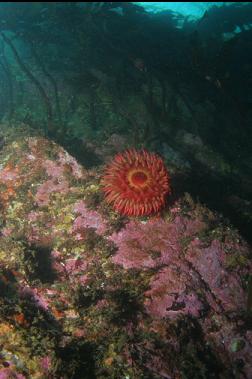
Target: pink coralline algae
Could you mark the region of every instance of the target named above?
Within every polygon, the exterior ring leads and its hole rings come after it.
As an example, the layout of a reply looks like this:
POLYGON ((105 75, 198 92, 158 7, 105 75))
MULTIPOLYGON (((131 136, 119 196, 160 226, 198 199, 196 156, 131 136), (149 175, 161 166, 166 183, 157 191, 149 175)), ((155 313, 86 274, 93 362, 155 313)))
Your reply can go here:
POLYGON ((53 193, 60 193, 65 194, 69 192, 69 184, 64 175, 64 167, 61 163, 57 163, 53 161, 49 160, 42 161, 42 166, 45 170, 48 177, 48 179, 42 183, 39 187, 35 196, 35 200, 39 206, 44 206, 48 204, 50 199, 50 195, 53 193))
POLYGON ((0 170, 0 182, 6 183, 7 182, 15 182, 19 177, 19 173, 17 168, 12 168, 8 166, 7 165, 4 169, 0 170))
MULTIPOLYGON (((149 287, 144 294, 144 303, 145 309, 154 322, 165 323, 173 322, 188 317, 197 320, 203 332, 205 340, 211 345, 221 359, 231 366, 234 361, 240 360, 243 364, 243 378, 250 378, 252 374, 252 355, 251 340, 244 326, 244 332, 239 331, 236 320, 247 312, 247 306, 246 279, 252 271, 249 248, 245 243, 230 237, 226 238, 222 241, 208 237, 204 240, 199 237, 207 229, 205 224, 201 221, 199 215, 190 217, 180 215, 179 206, 174 213, 174 217, 171 221, 157 220, 150 220, 144 223, 137 221, 130 221, 119 233, 114 233, 111 237, 117 248, 117 252, 112 258, 113 263, 120 265, 127 270, 132 268, 144 271, 151 269, 155 270, 149 282, 149 287), (238 254, 243 264, 230 265, 230 261, 238 254)), ((240 325, 244 325, 244 321, 240 320, 240 325)))
MULTIPOLYGON (((42 287, 31 287, 24 283, 22 284, 20 283, 18 290, 20 298, 24 299, 28 299, 32 302, 34 306, 43 311, 54 316, 55 316, 54 312, 55 308, 55 302, 60 303, 67 309, 71 303, 71 299, 63 292, 56 288, 52 288, 44 286, 42 287)), ((59 281, 64 281, 69 280, 69 285, 77 284, 77 276, 75 274, 70 281, 68 276, 57 271, 59 281)), ((82 283, 82 278, 78 278, 79 282, 78 283, 82 283)), ((57 313, 55 317, 58 317, 57 313)))
POLYGON ((27 217, 28 221, 32 222, 36 222, 43 213, 41 212, 31 211, 28 215, 27 217))
POLYGON ((38 288, 34 288, 26 286, 20 288, 20 295, 23 297, 27 297, 25 296, 31 297, 35 304, 40 308, 46 310, 48 310, 49 303, 42 292, 38 288))
POLYGON ((0 369, 0 379, 27 379, 21 374, 20 374, 9 368, 3 368, 5 369, 0 369))
POLYGON ((106 223, 102 217, 97 211, 89 210, 87 208, 85 202, 82 200, 75 204, 74 208, 74 212, 80 215, 74 220, 74 221, 72 229, 73 233, 76 233, 78 238, 80 232, 81 232, 87 228, 94 228, 97 234, 101 235, 105 233, 107 229, 107 227, 106 223))
POLYGON ((76 179, 80 179, 84 177, 84 171, 82 167, 78 163, 75 158, 74 158, 64 150, 62 149, 58 154, 59 160, 62 165, 68 165, 71 169, 72 174, 76 179))
POLYGON ((53 178, 57 178, 61 177, 64 173, 64 167, 60 164, 48 159, 43 162, 42 163, 42 167, 45 169, 48 176, 53 178))
POLYGON ((48 356, 46 356, 42 358, 40 362, 41 368, 42 369, 44 374, 47 375, 45 374, 49 375, 49 372, 51 368, 52 362, 51 363, 51 358, 48 356))
POLYGON ((56 179, 50 179, 41 184, 41 185, 38 189, 37 194, 36 192, 35 199, 36 203, 40 206, 44 206, 48 204, 50 199, 50 195, 53 193, 58 193, 65 194, 69 192, 69 186, 67 181, 63 179, 60 182, 56 179))
POLYGON ((219 240, 214 240, 207 246, 196 236, 207 228, 205 224, 196 218, 176 214, 172 221, 156 220, 149 220, 144 223, 137 221, 131 221, 120 231, 109 238, 116 244, 117 252, 112 258, 113 263, 120 265, 125 269, 134 269, 143 270, 154 269, 158 270, 150 282, 150 288, 145 294, 146 298, 145 305, 148 313, 155 317, 168 317, 173 318, 185 314, 197 317, 210 305, 212 309, 219 312, 223 311, 228 312, 245 309, 246 299, 240 273, 234 270, 228 270, 225 263, 228 257, 227 246, 238 247, 231 244, 222 244, 219 240))
POLYGON ((84 258, 72 258, 66 259, 58 250, 52 250, 52 268, 56 271, 57 275, 60 280, 69 280, 71 283, 83 285, 86 284, 87 280, 86 272, 90 263, 90 259, 86 257, 84 258))
POLYGON ((157 220, 150 220, 144 223, 137 221, 132 221, 128 223, 124 229, 119 232, 112 235, 111 239, 119 249, 112 259, 113 263, 121 265, 126 269, 134 268, 139 269, 148 269, 152 268, 159 269, 158 273, 154 276, 150 284, 150 289, 145 294, 146 298, 145 305, 147 312, 153 316, 161 318, 166 317, 175 318, 181 315, 189 314, 197 318, 205 307, 194 288, 199 288, 201 284, 199 275, 192 270, 187 262, 183 258, 183 240, 189 237, 192 238, 206 227, 202 221, 176 215, 172 222, 167 222, 161 219, 157 220))
POLYGON ((234 271, 226 270, 225 265, 225 260, 227 259, 227 255, 224 251, 220 241, 213 240, 209 247, 204 248, 200 242, 196 240, 191 243, 186 255, 186 259, 191 263, 193 267, 199 274, 204 283, 210 289, 216 300, 222 306, 225 311, 237 311, 237 309, 244 309, 246 305, 246 300, 244 297, 244 291, 242 287, 241 279, 238 273, 234 271))
POLYGON ((5 227, 3 229, 2 227, 1 234, 2 236, 7 237, 11 236, 12 232, 13 232, 13 228, 7 227, 9 228, 5 227))
POLYGON ((47 246, 52 244, 53 240, 58 233, 55 229, 52 221, 47 219, 47 214, 41 211, 30 211, 27 216, 28 223, 26 227, 26 231, 25 232, 27 241, 31 243, 37 244, 41 246, 47 246))
POLYGON ((194 201, 188 194, 184 196, 156 218, 130 220, 117 218, 105 208, 103 202, 92 207, 90 188, 95 191, 99 170, 93 172, 85 170, 59 146, 43 138, 22 138, 4 152, 0 173, 2 217, 2 228, 0 236, 0 346, 4 346, 0 354, 0 379, 50 378, 91 377, 103 375, 110 377, 159 378, 175 379, 188 378, 227 378, 252 379, 251 292, 251 252, 237 232, 223 224, 223 219, 194 201), (91 366, 95 367, 88 373, 81 371, 91 366))
POLYGON ((200 281, 190 269, 184 264, 178 262, 178 265, 172 264, 162 270, 156 275, 151 283, 151 289, 145 293, 147 298, 145 305, 148 312, 154 317, 162 318, 165 317, 173 318, 183 314, 189 314, 198 318, 204 307, 197 293, 196 294, 193 286, 192 285, 192 281, 194 286, 200 285, 200 281))
POLYGON ((67 168, 69 168, 72 175, 77 179, 82 179, 84 176, 84 171, 74 158, 69 155, 68 153, 63 150, 58 152, 58 160, 57 162, 47 159, 41 162, 41 166, 45 169, 48 179, 42 183, 39 187, 35 196, 35 200, 39 206, 44 206, 49 204, 51 193, 57 193, 66 194, 70 191, 70 187, 69 182, 67 178, 67 168))
POLYGON ((58 152, 58 158, 57 162, 47 159, 46 160, 42 162, 42 166, 46 171, 47 175, 52 178, 58 178, 64 176, 67 167, 69 167, 71 171, 71 173, 76 179, 80 179, 84 177, 84 172, 83 168, 79 165, 75 159, 66 152, 64 150, 58 152))
POLYGON ((181 239, 189 236, 193 237, 196 232, 200 232, 205 227, 204 223, 198 220, 191 220, 188 218, 180 216, 176 216, 173 222, 169 223, 161 219, 157 220, 149 220, 143 224, 139 221, 130 221, 123 230, 113 234, 110 238, 118 248, 117 254, 112 259, 115 264, 122 265, 125 269, 134 268, 154 268, 169 264, 174 255, 176 256, 180 255, 182 248, 181 239))
POLYGON ((57 154, 54 161, 49 159, 45 159, 42 153, 43 149, 41 149, 41 145, 47 146, 47 140, 40 138, 41 139, 31 137, 27 139, 30 152, 27 156, 29 160, 34 160, 39 161, 42 167, 46 168, 48 176, 57 177, 61 176, 67 167, 71 169, 71 174, 77 179, 83 178, 85 174, 85 170, 78 163, 75 158, 70 155, 61 147, 51 142, 51 147, 50 145, 51 150, 56 147, 57 151, 57 154))

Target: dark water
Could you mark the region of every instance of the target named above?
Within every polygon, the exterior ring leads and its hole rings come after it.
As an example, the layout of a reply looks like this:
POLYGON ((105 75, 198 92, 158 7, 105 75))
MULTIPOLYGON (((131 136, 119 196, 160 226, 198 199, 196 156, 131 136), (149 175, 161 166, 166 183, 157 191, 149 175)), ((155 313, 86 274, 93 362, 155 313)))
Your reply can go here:
MULTIPOLYGON (((251 254, 247 244, 252 242, 252 6, 249 2, 233 3, 212 3, 30 2, 19 3, 1 2, 0 7, 0 206, 0 378, 112 378, 116 379, 151 378, 235 378, 248 379, 252 377, 251 359, 251 254), (153 187, 141 197, 139 187, 133 195, 124 183, 125 208, 132 210, 125 216, 113 202, 107 204, 100 182, 107 164, 126 149, 144 150, 161 156, 169 176, 169 190, 164 193, 164 203, 159 198, 164 178, 159 172, 154 173, 153 187), (133 221, 128 215, 139 216, 137 210, 160 208, 162 221, 151 220, 152 211, 133 221), (154 193, 156 206, 147 205, 154 193)), ((149 165, 138 158, 137 178, 148 178, 149 165)), ((118 177, 128 167, 126 162, 117 172, 118 177)), ((129 181, 133 189, 140 184, 129 181)))

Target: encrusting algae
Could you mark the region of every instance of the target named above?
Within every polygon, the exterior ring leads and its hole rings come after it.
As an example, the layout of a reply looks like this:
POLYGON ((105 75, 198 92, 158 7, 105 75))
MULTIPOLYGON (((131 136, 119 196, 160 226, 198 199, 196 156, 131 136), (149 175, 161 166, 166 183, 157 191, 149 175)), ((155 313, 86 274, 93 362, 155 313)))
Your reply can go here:
POLYGON ((205 379, 214 373, 216 377, 226 376, 238 369, 235 362, 242 361, 242 370, 248 379, 251 375, 251 358, 249 347, 252 336, 246 325, 248 275, 251 270, 248 247, 236 232, 222 224, 218 217, 186 195, 156 217, 126 218, 117 213, 108 205, 102 194, 99 170, 95 172, 84 169, 60 146, 41 137, 28 137, 17 140, 3 149, 0 175, 2 222, 0 245, 0 339, 4 345, 0 357, 0 377, 11 376, 17 378, 99 378, 194 377, 196 366, 204 367, 205 379), (237 319, 243 327, 236 331, 237 319), (239 349, 233 348, 239 339, 239 349))

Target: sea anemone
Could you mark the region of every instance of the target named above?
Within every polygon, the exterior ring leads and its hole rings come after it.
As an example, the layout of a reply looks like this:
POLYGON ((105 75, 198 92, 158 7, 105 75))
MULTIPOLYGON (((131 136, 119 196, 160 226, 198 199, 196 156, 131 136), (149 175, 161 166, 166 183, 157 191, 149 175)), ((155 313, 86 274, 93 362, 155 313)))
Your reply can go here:
POLYGON ((121 153, 117 154, 108 166, 102 179, 102 183, 105 194, 106 201, 111 204, 115 210, 124 215, 135 216, 149 215, 157 212, 161 210, 165 204, 166 197, 170 192, 170 181, 169 176, 163 161, 158 155, 143 150, 139 151, 132 149, 121 153))

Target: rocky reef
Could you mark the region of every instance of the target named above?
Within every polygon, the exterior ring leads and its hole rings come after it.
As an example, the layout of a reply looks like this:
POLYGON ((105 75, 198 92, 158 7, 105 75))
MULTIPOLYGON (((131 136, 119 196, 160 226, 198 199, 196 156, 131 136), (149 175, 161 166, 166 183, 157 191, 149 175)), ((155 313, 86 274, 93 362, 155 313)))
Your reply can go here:
POLYGON ((252 323, 251 252, 247 244, 223 218, 193 200, 188 193, 169 203, 160 216, 136 218, 121 217, 108 206, 100 189, 100 176, 104 167, 88 170, 83 167, 59 145, 40 136, 22 136, 8 141, 1 152, 0 163, 0 202, 1 206, 0 271, 0 378, 24 379, 61 378, 184 379, 233 378, 248 379, 252 377, 252 323))

